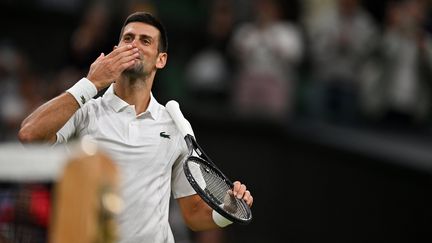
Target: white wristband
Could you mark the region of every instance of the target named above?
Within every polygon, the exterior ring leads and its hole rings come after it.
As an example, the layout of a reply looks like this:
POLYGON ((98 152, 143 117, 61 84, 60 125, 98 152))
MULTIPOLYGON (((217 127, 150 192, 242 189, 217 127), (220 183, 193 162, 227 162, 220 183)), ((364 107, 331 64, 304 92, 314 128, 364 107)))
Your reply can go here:
POLYGON ((80 80, 74 85, 65 92, 67 92, 71 94, 76 99, 80 106, 81 107, 88 101, 94 97, 97 93, 97 89, 95 85, 89 80, 87 78, 83 78, 80 80))
POLYGON ((214 209, 212 212, 212 216, 214 223, 220 227, 225 227, 231 224, 232 224, 232 222, 221 215, 216 211, 214 209))

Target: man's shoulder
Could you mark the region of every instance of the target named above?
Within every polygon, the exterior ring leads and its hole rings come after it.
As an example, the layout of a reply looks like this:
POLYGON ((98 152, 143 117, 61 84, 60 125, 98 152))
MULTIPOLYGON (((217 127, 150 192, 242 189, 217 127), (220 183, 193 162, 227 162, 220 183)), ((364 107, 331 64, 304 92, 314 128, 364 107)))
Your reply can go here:
POLYGON ((103 96, 99 96, 97 97, 96 97, 92 99, 88 102, 89 105, 96 106, 100 106, 102 103, 104 99, 104 97, 103 96))
POLYGON ((104 109, 103 100, 102 102, 102 97, 96 97, 98 98, 94 98, 85 103, 79 110, 80 112, 87 113, 91 111, 95 111, 97 110, 104 109))

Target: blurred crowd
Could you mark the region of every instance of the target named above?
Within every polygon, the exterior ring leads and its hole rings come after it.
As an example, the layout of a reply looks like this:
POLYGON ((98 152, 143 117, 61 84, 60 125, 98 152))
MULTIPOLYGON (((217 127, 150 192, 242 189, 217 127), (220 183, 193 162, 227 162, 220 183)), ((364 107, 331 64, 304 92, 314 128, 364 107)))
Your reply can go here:
POLYGON ((87 73, 89 66, 101 52, 109 53, 117 42, 122 19, 133 11, 149 11, 160 17, 168 29, 170 45, 168 66, 158 74, 154 90, 162 103, 166 99, 178 99, 199 111, 225 117, 260 120, 282 123, 303 120, 352 126, 377 124, 386 126, 393 125, 404 127, 428 127, 431 120, 432 49, 430 3, 426 0, 388 0, 384 1, 348 0, 307 0, 299 1, 257 0, 167 1, 132 0, 124 1, 97 0, 91 1, 69 0, 56 1, 35 0, 29 5, 21 1, 1 3, 3 11, 12 11, 16 16, 5 19, 11 33, 0 36, 0 141, 14 141, 22 119, 42 103, 64 91, 87 73), (58 17, 47 19, 52 26, 44 24, 45 29, 39 36, 34 28, 42 28, 35 19, 48 13, 58 17), (34 30, 29 38, 23 27, 34 30))

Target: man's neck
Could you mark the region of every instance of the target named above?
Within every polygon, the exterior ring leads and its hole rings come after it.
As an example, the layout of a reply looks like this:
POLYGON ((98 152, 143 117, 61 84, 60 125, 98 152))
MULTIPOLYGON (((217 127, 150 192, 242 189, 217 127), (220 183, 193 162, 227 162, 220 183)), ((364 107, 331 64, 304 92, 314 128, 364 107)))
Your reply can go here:
POLYGON ((134 105, 135 107, 136 114, 139 114, 147 110, 150 100, 150 96, 154 75, 152 75, 145 80, 141 80, 139 79, 135 80, 131 80, 123 76, 114 84, 114 91, 116 95, 131 105, 134 105))

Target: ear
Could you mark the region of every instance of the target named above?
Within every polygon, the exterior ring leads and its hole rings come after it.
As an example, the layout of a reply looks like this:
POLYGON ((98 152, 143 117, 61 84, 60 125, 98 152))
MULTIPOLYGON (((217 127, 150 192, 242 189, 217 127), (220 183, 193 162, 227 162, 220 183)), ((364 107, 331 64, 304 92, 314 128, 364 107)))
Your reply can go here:
POLYGON ((163 69, 166 64, 168 56, 168 54, 164 52, 160 52, 162 53, 159 53, 156 61, 156 68, 159 69, 163 69))

